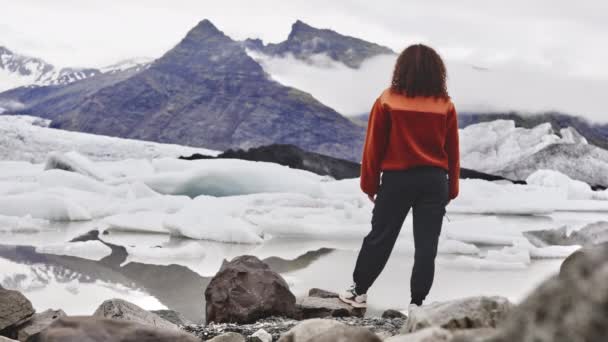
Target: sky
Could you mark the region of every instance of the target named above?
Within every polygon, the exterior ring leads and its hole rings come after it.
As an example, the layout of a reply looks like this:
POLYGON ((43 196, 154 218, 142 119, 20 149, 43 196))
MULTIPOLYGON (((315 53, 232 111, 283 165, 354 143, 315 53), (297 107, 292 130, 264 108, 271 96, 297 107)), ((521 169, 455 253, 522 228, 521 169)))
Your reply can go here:
MULTIPOLYGON (((388 46, 397 51, 412 43, 422 42, 434 46, 449 63, 475 65, 511 74, 509 87, 495 90, 508 92, 517 102, 519 95, 534 96, 512 88, 527 84, 528 73, 543 74, 546 86, 552 88, 547 82, 564 82, 558 97, 568 97, 571 92, 576 93, 575 104, 598 101, 600 92, 608 91, 608 21, 605 17, 608 12, 608 0, 582 0, 577 2, 561 0, 512 0, 508 1, 484 0, 348 0, 255 0, 223 0, 219 1, 195 0, 0 0, 0 44, 16 52, 42 58, 58 66, 85 67, 103 67, 131 57, 159 57, 183 38, 187 31, 203 19, 209 19, 233 39, 260 38, 267 42, 279 42, 286 38, 294 21, 300 19, 315 27, 326 28, 388 46), (588 96, 581 87, 590 87, 593 96, 588 96), (520 83, 516 78, 517 74, 523 76, 520 83)), ((601 103, 593 103, 593 119, 601 114, 601 103)), ((278 75, 289 82, 290 75, 278 75)), ((357 108, 346 108, 347 112, 356 112, 357 108)), ((343 78, 349 71, 339 70, 343 78)), ((557 110, 570 107, 555 105, 557 110)), ((532 106, 532 111, 541 106, 532 106)))
POLYGON ((483 0, 375 0, 336 0, 332 1, 318 0, 224 0, 220 1, 196 0, 0 0, 2 11, 0 23, 0 44, 19 52, 41 57, 59 66, 103 66, 132 57, 157 57, 177 43, 200 20, 207 18, 235 40, 258 36, 267 42, 277 42, 286 38, 293 22, 300 19, 314 26, 331 28, 342 33, 359 37, 388 46, 398 51, 412 42, 424 42, 433 45, 448 59, 467 60, 484 66, 508 63, 525 63, 537 68, 549 69, 557 73, 603 79, 608 78, 608 20, 604 17, 608 11, 608 0, 584 0, 576 2, 561 0, 515 0, 505 1, 483 0))

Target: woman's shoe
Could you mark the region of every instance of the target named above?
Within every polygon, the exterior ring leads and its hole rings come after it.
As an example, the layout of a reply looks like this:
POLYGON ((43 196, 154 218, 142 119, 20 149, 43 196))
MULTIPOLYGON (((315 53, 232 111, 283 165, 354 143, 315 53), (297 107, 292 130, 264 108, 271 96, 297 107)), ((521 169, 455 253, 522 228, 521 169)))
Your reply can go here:
POLYGON ((351 305, 355 308, 367 308, 367 294, 357 295, 354 284, 347 290, 342 294, 339 295, 339 299, 344 302, 351 305))

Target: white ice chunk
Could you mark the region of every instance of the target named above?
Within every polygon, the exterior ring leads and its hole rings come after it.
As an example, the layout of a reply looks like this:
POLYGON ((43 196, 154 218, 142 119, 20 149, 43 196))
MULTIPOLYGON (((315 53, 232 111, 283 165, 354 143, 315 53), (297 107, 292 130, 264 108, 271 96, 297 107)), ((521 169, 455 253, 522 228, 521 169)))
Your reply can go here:
POLYGON ((129 214, 120 214, 104 218, 104 222, 108 224, 108 229, 112 230, 147 233, 163 233, 167 234, 170 232, 162 226, 167 214, 163 212, 142 211, 129 214))
POLYGON ((104 174, 103 170, 95 166, 94 163, 84 156, 74 151, 65 153, 53 152, 49 153, 44 170, 59 169, 78 173, 102 181, 110 178, 109 174, 104 174))
POLYGON ((55 187, 64 187, 84 191, 102 194, 111 194, 114 190, 113 188, 88 176, 73 172, 66 171, 59 169, 53 169, 42 172, 37 179, 41 186, 48 188, 55 187))
POLYGON ((35 233, 48 228, 49 222, 46 220, 36 219, 29 216, 20 217, 8 216, 4 216, 0 215, 0 232, 28 233, 35 233))
POLYGON ((197 164, 196 168, 182 172, 169 172, 143 178, 144 183, 156 191, 163 194, 184 195, 195 197, 200 195, 221 196, 228 196, 261 193, 275 193, 280 192, 301 193, 319 197, 322 193, 320 183, 321 177, 309 172, 292 169, 277 164, 261 162, 254 162, 239 160, 227 160, 202 160, 191 162, 197 164))
POLYGON ((259 234, 257 233, 254 225, 243 218, 241 208, 227 205, 226 201, 222 201, 215 197, 199 196, 184 208, 175 214, 168 216, 164 225, 173 235, 182 236, 194 239, 233 243, 257 244, 263 241, 259 234))
POLYGON ((564 193, 568 199, 575 200, 582 200, 593 199, 594 193, 590 186, 582 181, 574 180, 567 176, 557 171, 549 170, 538 170, 529 176, 526 180, 527 184, 556 189, 564 193))
POLYGON ((49 254, 69 256, 93 260, 100 260, 112 253, 111 248, 99 241, 88 241, 84 242, 71 242, 60 244, 49 245, 36 247, 36 252, 44 254, 49 254))
POLYGON ((55 194, 47 193, 27 193, 23 194, 0 197, 0 215, 25 217, 29 215, 34 218, 43 219, 53 221, 70 221, 89 220, 92 218, 91 213, 80 204, 71 198, 55 194))

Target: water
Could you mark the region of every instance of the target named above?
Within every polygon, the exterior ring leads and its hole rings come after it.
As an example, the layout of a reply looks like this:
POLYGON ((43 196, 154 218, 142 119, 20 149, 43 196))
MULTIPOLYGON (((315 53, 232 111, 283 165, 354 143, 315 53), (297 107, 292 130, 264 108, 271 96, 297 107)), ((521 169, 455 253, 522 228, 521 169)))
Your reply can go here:
MULTIPOLYGON (((40 254, 35 251, 35 246, 68 241, 72 238, 100 226, 95 222, 77 224, 57 224, 54 230, 32 234, 0 233, 0 283, 3 287, 21 290, 32 302, 37 310, 61 308, 71 315, 90 315, 105 299, 122 298, 149 310, 168 308, 180 312, 194 322, 204 321, 204 290, 224 259, 246 254, 257 255, 283 275, 296 295, 304 295, 310 288, 317 287, 338 291, 350 285, 352 270, 361 243, 360 239, 341 241, 319 241, 300 239, 274 239, 261 246, 235 245, 172 238, 166 235, 152 235, 116 232, 101 236, 103 240, 115 246, 111 255, 99 261, 76 257, 40 254)), ((441 254, 437 260, 436 279, 428 301, 453 299, 477 295, 501 295, 518 302, 542 281, 558 271, 562 260, 534 260, 529 266, 518 269, 486 269, 453 262, 457 256, 441 254)), ((411 250, 397 247, 382 274, 370 292, 370 315, 389 308, 405 309, 409 301, 409 280, 413 259, 411 250)), ((580 225, 601 220, 602 214, 589 214, 561 213, 546 217, 502 216, 499 221, 523 231, 551 223, 580 225)), ((411 233, 407 221, 402 236, 407 240, 411 233)), ((455 215, 452 220, 466 219, 471 217, 455 215)), ((493 247, 481 247, 485 250, 493 247)))

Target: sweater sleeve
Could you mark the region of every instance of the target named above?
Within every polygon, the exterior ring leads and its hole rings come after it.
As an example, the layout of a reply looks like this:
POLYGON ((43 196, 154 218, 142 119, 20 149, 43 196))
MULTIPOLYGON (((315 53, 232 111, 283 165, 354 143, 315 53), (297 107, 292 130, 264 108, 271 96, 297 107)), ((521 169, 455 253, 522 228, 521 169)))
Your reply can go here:
POLYGON ((453 199, 457 197, 459 192, 460 162, 459 142, 458 123, 457 113, 453 103, 447 115, 447 133, 445 147, 448 157, 448 165, 449 169, 448 173, 449 179, 449 198, 453 199))
POLYGON ((381 165, 387 145, 390 127, 390 118, 382 104, 380 99, 377 99, 370 113, 366 138, 364 146, 361 169, 361 174, 360 183, 362 191, 370 196, 374 196, 378 191, 380 183, 381 165))

